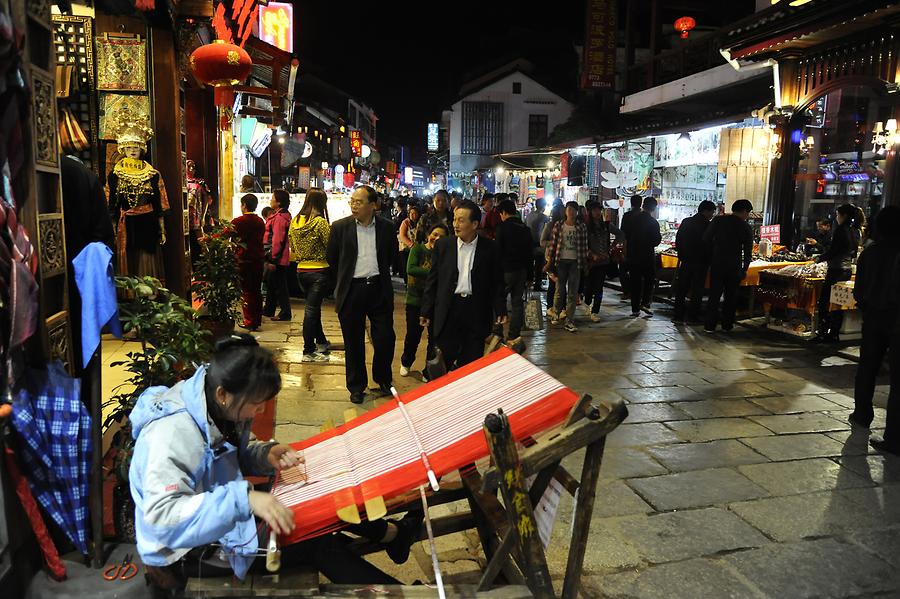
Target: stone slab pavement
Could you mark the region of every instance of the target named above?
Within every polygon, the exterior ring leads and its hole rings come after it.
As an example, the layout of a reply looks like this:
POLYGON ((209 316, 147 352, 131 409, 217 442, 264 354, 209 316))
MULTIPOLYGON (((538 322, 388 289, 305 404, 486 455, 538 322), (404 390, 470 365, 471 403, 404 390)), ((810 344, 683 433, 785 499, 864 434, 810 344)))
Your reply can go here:
MULTIPOLYGON (((592 521, 582 591, 584 597, 636 598, 900 596, 900 459, 879 455, 868 447, 868 431, 851 431, 846 419, 851 409, 855 363, 826 348, 804 345, 776 334, 737 328, 731 333, 706 334, 698 327, 672 325, 665 307, 652 317, 630 318, 630 307, 612 290, 605 299, 601 322, 592 324, 579 306, 576 334, 554 326, 525 334, 528 358, 579 393, 622 397, 629 405, 630 417, 609 437, 592 521)), ((331 303, 323 307, 325 333, 335 346, 330 364, 301 364, 302 301, 294 300, 294 322, 264 322, 259 341, 277 353, 285 381, 276 407, 276 438, 293 442, 317 433, 324 422, 341 423, 350 403, 345 389, 340 329, 331 303)), ((456 582, 475 581, 484 560, 475 535, 467 533, 440 538, 438 548, 446 579, 456 582)), ((552 574, 561 591, 574 500, 563 497, 547 554, 552 574)), ((406 581, 433 579, 427 549, 420 543, 405 566, 395 566, 383 554, 371 556, 373 563, 406 581)), ((401 392, 421 384, 424 342, 410 377, 399 377, 399 362, 405 325, 403 295, 396 295, 394 323, 398 341, 394 361, 395 383, 401 392)), ((877 386, 874 434, 883 426, 887 393, 886 378, 877 386)), ((581 469, 575 454, 565 462, 577 476, 581 469)), ((432 510, 436 515, 466 508, 462 504, 432 510)), ((370 409, 380 401, 370 397, 361 408, 370 409)))

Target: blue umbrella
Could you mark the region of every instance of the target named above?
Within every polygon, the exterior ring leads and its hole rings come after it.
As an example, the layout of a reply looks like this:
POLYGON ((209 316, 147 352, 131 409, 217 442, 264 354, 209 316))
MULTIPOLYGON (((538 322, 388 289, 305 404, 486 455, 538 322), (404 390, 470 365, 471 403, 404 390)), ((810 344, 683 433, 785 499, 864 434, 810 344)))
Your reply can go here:
POLYGON ((91 445, 90 429, 91 418, 80 400, 80 380, 69 377, 59 362, 54 362, 44 371, 29 371, 14 398, 12 423, 21 440, 18 453, 35 498, 82 554, 88 555, 88 493, 90 473, 91 445))

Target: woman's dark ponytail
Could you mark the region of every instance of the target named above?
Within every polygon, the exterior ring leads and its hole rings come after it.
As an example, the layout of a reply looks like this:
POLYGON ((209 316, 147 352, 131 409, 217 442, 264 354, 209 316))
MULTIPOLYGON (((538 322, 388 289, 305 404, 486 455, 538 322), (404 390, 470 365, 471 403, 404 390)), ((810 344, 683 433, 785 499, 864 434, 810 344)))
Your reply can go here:
POLYGON ((208 400, 215 396, 216 389, 221 386, 225 391, 235 396, 237 406, 246 402, 261 403, 274 397, 281 390, 281 376, 277 365, 271 352, 261 347, 253 336, 246 334, 236 334, 216 341, 214 352, 207 369, 205 388, 208 400))

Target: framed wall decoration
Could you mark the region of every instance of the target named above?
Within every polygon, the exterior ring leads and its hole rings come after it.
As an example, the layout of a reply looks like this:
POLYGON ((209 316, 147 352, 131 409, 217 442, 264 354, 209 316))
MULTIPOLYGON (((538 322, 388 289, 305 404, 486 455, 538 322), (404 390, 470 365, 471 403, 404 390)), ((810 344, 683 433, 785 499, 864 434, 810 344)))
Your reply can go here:
POLYGON ((138 91, 143 92, 147 91, 146 72, 146 43, 138 36, 123 37, 107 35, 96 39, 97 71, 98 79, 96 88, 100 91, 138 91))
POLYGON ((136 115, 140 115, 150 123, 150 97, 146 95, 100 93, 99 138, 106 140, 115 140, 114 134, 110 130, 108 123, 113 122, 116 115, 123 112, 136 115))

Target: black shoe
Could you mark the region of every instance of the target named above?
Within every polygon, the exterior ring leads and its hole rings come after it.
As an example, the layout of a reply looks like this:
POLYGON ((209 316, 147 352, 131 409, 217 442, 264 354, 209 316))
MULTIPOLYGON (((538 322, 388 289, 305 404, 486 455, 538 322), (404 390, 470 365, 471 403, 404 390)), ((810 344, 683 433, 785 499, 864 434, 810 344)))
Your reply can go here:
POLYGON ((273 321, 291 321, 292 318, 291 315, 279 315, 276 317, 271 317, 272 322, 273 321))
POLYGON ((854 413, 851 413, 848 417, 848 421, 852 427, 858 427, 867 430, 870 428, 871 421, 871 417, 868 422, 865 422, 854 413))
MULTIPOLYGON (((380 397, 392 396, 391 385, 390 383, 378 383, 378 388, 377 386, 378 393, 380 397)), ((372 389, 375 390, 375 388, 372 389)))
POLYGON ((880 438, 872 438, 870 441, 870 445, 879 452, 892 454, 900 456, 900 444, 893 443, 880 438))
POLYGON ((723 325, 722 326, 722 331, 725 332, 731 332, 733 329, 733 325, 727 325, 729 326, 723 325))
POLYGON ((386 544, 385 548, 386 552, 395 564, 403 564, 408 560, 411 546, 416 540, 416 536, 421 526, 422 517, 412 517, 393 522, 398 529, 397 535, 391 542, 386 544))
POLYGON ((361 391, 356 392, 351 392, 350 397, 350 401, 355 404, 360 404, 364 403, 365 399, 365 392, 361 391))
POLYGON ((705 325, 704 327, 704 331, 707 333, 715 333, 716 331, 715 327, 714 326, 712 327, 705 325))

